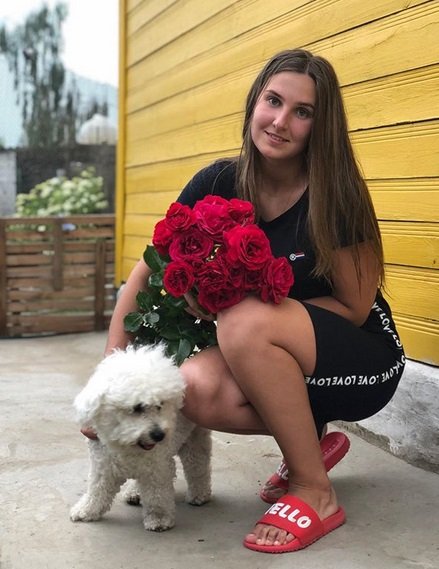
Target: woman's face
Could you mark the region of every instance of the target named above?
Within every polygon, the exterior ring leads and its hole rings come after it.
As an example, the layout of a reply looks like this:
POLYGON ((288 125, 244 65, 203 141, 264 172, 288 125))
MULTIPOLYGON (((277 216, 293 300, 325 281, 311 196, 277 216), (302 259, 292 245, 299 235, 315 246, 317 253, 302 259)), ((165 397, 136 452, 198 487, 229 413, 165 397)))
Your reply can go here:
POLYGON ((280 72, 271 78, 261 93, 254 109, 250 129, 253 142, 263 157, 269 160, 282 160, 294 158, 302 155, 306 149, 311 134, 316 98, 316 91, 315 84, 312 78, 305 74, 290 72, 280 72))

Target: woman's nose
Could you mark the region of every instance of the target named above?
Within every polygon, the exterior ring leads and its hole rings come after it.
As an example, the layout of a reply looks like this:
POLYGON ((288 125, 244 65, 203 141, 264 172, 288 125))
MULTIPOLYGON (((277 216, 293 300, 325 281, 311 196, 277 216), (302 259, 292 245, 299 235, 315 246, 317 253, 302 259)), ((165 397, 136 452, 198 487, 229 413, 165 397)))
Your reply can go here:
POLYGON ((287 124, 287 114, 282 112, 279 112, 274 118, 273 123, 272 123, 275 129, 284 129, 287 124))

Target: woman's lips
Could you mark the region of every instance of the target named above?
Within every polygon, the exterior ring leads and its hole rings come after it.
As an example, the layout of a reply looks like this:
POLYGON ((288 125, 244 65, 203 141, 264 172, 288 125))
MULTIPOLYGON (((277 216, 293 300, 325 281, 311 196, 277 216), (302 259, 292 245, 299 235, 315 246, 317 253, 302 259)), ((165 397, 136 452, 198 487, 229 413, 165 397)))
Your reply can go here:
POLYGON ((289 140, 282 137, 273 133, 266 131, 265 132, 266 134, 270 139, 271 140, 277 143, 280 143, 289 142, 289 140))

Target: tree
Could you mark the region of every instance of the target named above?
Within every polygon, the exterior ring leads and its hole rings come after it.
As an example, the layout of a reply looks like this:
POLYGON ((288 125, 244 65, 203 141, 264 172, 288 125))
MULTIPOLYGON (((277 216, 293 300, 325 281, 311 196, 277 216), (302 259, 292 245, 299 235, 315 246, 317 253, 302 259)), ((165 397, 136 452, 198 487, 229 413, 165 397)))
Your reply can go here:
POLYGON ((66 71, 61 58, 63 47, 62 26, 68 14, 66 5, 62 2, 55 5, 52 11, 45 3, 39 11, 30 13, 23 24, 10 31, 4 26, 0 27, 0 52, 6 56, 10 68, 14 76, 14 84, 17 94, 17 99, 22 111, 23 128, 28 147, 45 147, 74 144, 77 127, 83 118, 80 113, 80 96, 74 81, 69 87, 66 83, 66 71))

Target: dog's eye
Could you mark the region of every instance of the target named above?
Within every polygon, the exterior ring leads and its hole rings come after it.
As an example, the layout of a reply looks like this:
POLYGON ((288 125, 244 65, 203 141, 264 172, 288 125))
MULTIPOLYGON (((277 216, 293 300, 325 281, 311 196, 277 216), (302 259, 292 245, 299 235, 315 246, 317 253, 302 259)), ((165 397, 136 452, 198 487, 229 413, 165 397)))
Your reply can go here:
POLYGON ((159 411, 162 409, 162 404, 159 404, 155 406, 155 408, 158 412, 159 411))
POLYGON ((136 404, 133 408, 133 413, 140 414, 145 412, 145 405, 144 405, 140 403, 138 404, 136 404))

